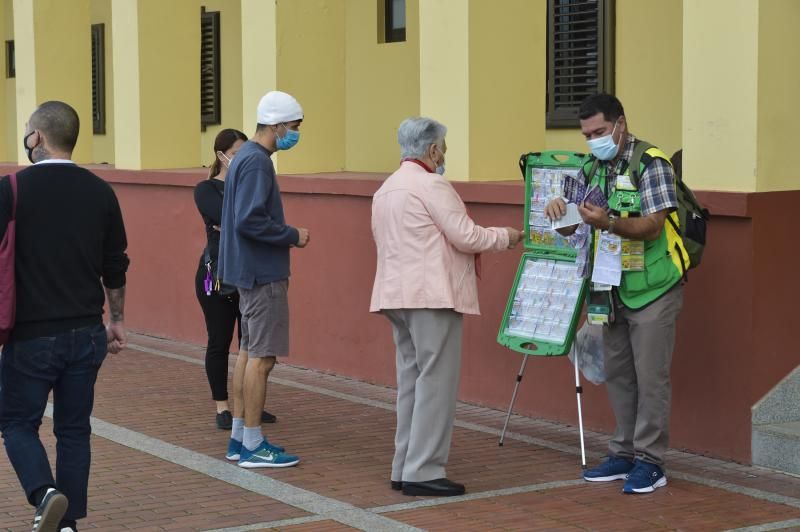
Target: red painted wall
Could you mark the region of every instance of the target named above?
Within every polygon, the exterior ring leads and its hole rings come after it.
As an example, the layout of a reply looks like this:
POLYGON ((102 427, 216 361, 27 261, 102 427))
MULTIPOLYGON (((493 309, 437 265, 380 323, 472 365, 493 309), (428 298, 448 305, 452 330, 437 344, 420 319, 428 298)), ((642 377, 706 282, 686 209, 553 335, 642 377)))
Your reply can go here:
MULTIPOLYGON (((788 317, 800 294, 794 274, 798 251, 782 243, 793 242, 788 216, 800 198, 800 192, 760 194, 702 193, 701 198, 715 214, 709 229, 709 242, 702 266, 690 273, 673 362, 672 446, 746 462, 750 461, 750 407, 800 361, 800 350, 794 348, 788 317)), ((288 222, 311 229, 310 246, 292 250, 290 363, 390 386, 394 384, 394 349, 387 320, 367 312, 376 259, 370 228, 371 195, 379 185, 381 176, 342 174, 335 177, 297 176, 280 178, 288 222)), ((131 330, 198 343, 206 341, 202 315, 194 295, 193 280, 204 243, 203 227, 192 198, 192 186, 203 178, 203 170, 131 172, 95 166, 94 171, 112 183, 118 195, 125 219, 132 262, 128 282, 126 320, 131 330)), ((483 256, 483 278, 479 283, 482 317, 466 317, 460 395, 461 400, 506 409, 522 357, 496 344, 495 338, 521 250, 483 256)), ((565 357, 530 358, 515 409, 518 413, 575 424, 577 419, 572 366, 565 357)), ((455 185, 476 221, 483 225, 522 226, 523 212, 521 183, 455 185)), ((609 432, 613 429, 613 419, 603 386, 585 385, 583 417, 588 428, 609 432)), ((1 174, 14 167, 0 167, 1 174)))

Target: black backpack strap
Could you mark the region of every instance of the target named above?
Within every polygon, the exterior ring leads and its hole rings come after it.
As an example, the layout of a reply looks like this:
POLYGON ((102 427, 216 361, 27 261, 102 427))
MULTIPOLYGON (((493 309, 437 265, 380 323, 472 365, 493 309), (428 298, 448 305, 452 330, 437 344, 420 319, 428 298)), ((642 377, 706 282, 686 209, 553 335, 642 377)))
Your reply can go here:
MULTIPOLYGON (((640 170, 642 159, 646 156, 645 152, 655 146, 645 141, 637 140, 629 165, 630 172, 632 183, 637 190, 639 189, 640 174, 640 170)), ((647 159, 645 163, 650 162, 647 159)))
POLYGON ((584 175, 584 183, 588 188, 588 186, 598 169, 600 164, 600 160, 596 158, 592 158, 592 165, 590 169, 589 173, 584 175))
POLYGON ((519 166, 523 181, 525 181, 526 177, 526 172, 525 172, 527 164, 527 160, 529 156, 534 155, 534 152, 528 152, 520 156, 519 162, 519 166))

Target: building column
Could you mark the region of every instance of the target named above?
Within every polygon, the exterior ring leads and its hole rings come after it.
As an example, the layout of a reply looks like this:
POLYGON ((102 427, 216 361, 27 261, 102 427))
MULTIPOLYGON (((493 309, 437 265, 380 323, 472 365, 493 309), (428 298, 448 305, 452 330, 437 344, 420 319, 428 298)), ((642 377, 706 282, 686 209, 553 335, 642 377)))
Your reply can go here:
POLYGON ((196 167, 201 165, 198 147, 200 143, 200 85, 199 74, 200 52, 200 5, 195 1, 127 0, 112 0, 112 23, 114 71, 115 161, 116 168, 140 170, 196 167))
POLYGON ((448 178, 454 180, 470 180, 470 111, 469 3, 462 0, 424 0, 419 3, 420 92, 420 114, 441 122, 448 127, 446 160, 448 178))
MULTIPOLYGON (((261 0, 241 0, 241 59, 242 81, 242 122, 243 130, 249 137, 254 134, 256 126, 256 111, 259 100, 266 92, 277 89, 277 2, 265 2, 261 0)), ((277 172, 278 164, 278 156, 272 157, 277 172)))
POLYGON ((6 78, 8 66, 5 59, 6 49, 6 42, 14 39, 12 0, 0 0, 0 44, 2 56, 0 63, 2 70, 0 74, 0 109, 0 161, 9 162, 17 159, 15 136, 17 127, 16 116, 15 78, 6 78))
POLYGON ((68 2, 49 0, 14 0, 13 9, 16 64, 16 133, 19 139, 16 157, 20 163, 27 163, 27 158, 21 140, 28 119, 39 104, 51 100, 59 100, 69 104, 76 110, 81 120, 81 129, 77 145, 73 153, 73 160, 82 163, 91 162, 92 152, 91 52, 91 29, 89 0, 76 0, 68 2))

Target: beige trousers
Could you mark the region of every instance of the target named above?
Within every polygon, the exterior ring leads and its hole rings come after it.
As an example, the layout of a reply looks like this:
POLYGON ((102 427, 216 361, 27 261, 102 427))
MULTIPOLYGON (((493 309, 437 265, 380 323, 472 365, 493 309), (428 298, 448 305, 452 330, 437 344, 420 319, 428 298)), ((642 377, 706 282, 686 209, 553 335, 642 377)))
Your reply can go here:
POLYGON ((395 441, 395 454, 392 466, 391 480, 420 482, 446 477, 445 466, 449 457, 460 371, 463 315, 450 309, 400 309, 382 311, 391 322, 396 348, 397 385, 397 423, 395 441))
POLYGON ((683 287, 678 285, 657 300, 640 310, 630 310, 619 303, 615 305, 616 321, 604 329, 605 366, 607 391, 616 419, 616 429, 609 444, 610 454, 631 459, 637 458, 660 466, 669 443, 669 423, 671 399, 670 369, 675 340, 676 320, 682 307, 683 287))

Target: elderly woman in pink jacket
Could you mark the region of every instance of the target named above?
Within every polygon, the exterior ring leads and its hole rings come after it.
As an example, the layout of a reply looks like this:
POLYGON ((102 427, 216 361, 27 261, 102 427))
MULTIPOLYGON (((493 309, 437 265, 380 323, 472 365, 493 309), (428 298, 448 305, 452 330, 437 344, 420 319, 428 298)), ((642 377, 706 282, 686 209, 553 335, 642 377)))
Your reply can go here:
POLYGON ((475 260, 476 253, 512 249, 519 241, 522 235, 516 228, 480 227, 468 216, 464 203, 444 176, 446 127, 432 119, 420 117, 403 120, 398 131, 402 160, 400 168, 387 179, 374 196, 372 207, 372 229, 377 248, 377 269, 369 311, 383 313, 391 322, 396 350, 397 385, 397 424, 390 487, 407 495, 453 496, 465 493, 465 487, 446 478, 445 467, 449 455, 460 370, 463 314, 479 314, 475 260))

